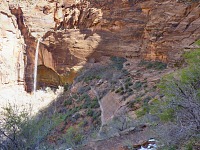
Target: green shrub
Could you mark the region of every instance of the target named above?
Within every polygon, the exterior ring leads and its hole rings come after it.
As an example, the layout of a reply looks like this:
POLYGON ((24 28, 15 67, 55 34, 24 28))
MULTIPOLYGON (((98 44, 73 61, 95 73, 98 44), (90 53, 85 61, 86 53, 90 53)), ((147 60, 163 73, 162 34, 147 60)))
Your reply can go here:
POLYGON ((148 103, 151 99, 151 97, 149 96, 145 97, 143 100, 144 104, 148 104, 148 103))
POLYGON ((131 86, 134 84, 132 82, 126 82, 125 84, 125 88, 128 89, 130 85, 131 86))
POLYGON ((114 85, 117 83, 118 82, 114 80, 114 82, 112 79, 111 84, 114 85))
POLYGON ((128 89, 128 92, 133 92, 133 90, 132 89, 128 89))
POLYGON ((135 106, 136 102, 135 100, 132 100, 128 102, 127 105, 129 108, 133 108, 135 106))
POLYGON ((190 143, 188 145, 187 143, 186 150, 193 150, 193 145, 194 144, 190 143))
POLYGON ((148 86, 146 83, 142 86, 145 88, 149 87, 148 86))
POLYGON ((128 70, 124 69, 121 70, 121 71, 124 76, 126 76, 130 74, 128 70))
POLYGON ((142 117, 143 116, 149 112, 149 107, 147 106, 143 106, 142 108, 136 111, 137 118, 138 117, 142 117))
POLYGON ((101 77, 97 75, 90 75, 92 76, 88 76, 84 78, 84 82, 88 82, 92 80, 97 79, 97 80, 101 79, 101 77))
POLYGON ((130 87, 129 86, 128 84, 125 84, 125 88, 126 90, 130 87))
POLYGON ((142 60, 141 60, 138 65, 139 66, 144 66, 148 64, 148 61, 142 60))
POLYGON ((120 93, 122 91, 120 87, 119 89, 116 90, 115 93, 120 93))
POLYGON ((189 126, 191 122, 195 122, 193 124, 193 128, 200 129, 200 120, 199 116, 200 112, 200 100, 199 102, 200 96, 200 63, 199 59, 200 55, 200 49, 196 50, 185 54, 186 62, 188 62, 188 66, 182 69, 181 69, 173 74, 168 75, 163 78, 160 83, 159 86, 161 93, 165 95, 166 106, 165 107, 163 111, 163 117, 161 114, 161 119, 162 117, 165 121, 166 118, 170 118, 172 117, 172 113, 175 112, 174 117, 179 122, 185 122, 183 123, 189 126))
POLYGON ((85 101, 90 101, 91 100, 89 95, 85 93, 84 94, 80 96, 79 101, 81 101, 85 99, 85 101))
POLYGON ((87 112, 87 116, 88 116, 92 117, 94 113, 95 112, 91 109, 88 109, 87 112))
POLYGON ((72 99, 73 98, 77 100, 78 99, 78 95, 77 94, 73 94, 75 95, 72 95, 72 99))
POLYGON ((123 67, 123 63, 127 61, 125 58, 121 57, 112 56, 111 58, 110 58, 113 63, 113 65, 117 70, 121 70, 123 67))
POLYGON ((86 86, 78 88, 78 94, 83 95, 89 91, 90 89, 91 91, 91 87, 89 86, 86 86))
POLYGON ((159 116, 161 120, 162 121, 166 121, 164 122, 169 121, 173 121, 174 119, 174 110, 169 108, 170 109, 167 109, 160 113, 159 116))
POLYGON ((88 121, 86 120, 84 120, 82 121, 78 124, 79 129, 81 127, 86 127, 88 125, 88 121))
POLYGON ((69 99, 64 101, 64 106, 71 105, 72 105, 72 99, 70 97, 69 99))
POLYGON ((150 69, 163 70, 167 68, 167 64, 159 61, 147 61, 143 60, 137 65, 142 66, 144 66, 148 69, 150 69))
POLYGON ((122 91, 121 90, 120 95, 124 95, 125 93, 126 92, 122 91))
POLYGON ((85 100, 82 106, 82 108, 87 109, 85 108, 90 108, 97 107, 98 103, 97 105, 98 101, 96 103, 96 99, 95 101, 91 100, 92 99, 88 96, 86 96, 85 100))
POLYGON ((85 98, 86 103, 87 102, 91 102, 91 99, 89 95, 86 95, 85 98))
POLYGON ((133 84, 131 81, 128 85, 128 86, 132 86, 133 84))
POLYGON ((95 111, 92 116, 93 120, 94 121, 100 117, 101 113, 100 111, 95 111))
POLYGON ((167 64, 165 63, 156 61, 155 63, 154 61, 154 68, 157 70, 163 70, 167 68, 167 64))
POLYGON ((64 91, 68 91, 69 87, 69 84, 65 84, 64 87, 64 91))
POLYGON ((134 85, 135 90, 136 89, 140 89, 142 86, 142 82, 140 81, 136 81, 134 85))
POLYGON ((5 145, 7 150, 8 149, 20 149, 18 150, 25 149, 31 149, 29 148, 35 149, 39 145, 38 149, 39 148, 41 148, 40 145, 43 141, 50 133, 52 129, 53 129, 62 122, 65 118, 65 114, 58 114, 56 113, 49 117, 50 116, 44 116, 40 114, 38 114, 38 118, 30 118, 30 111, 25 108, 24 109, 19 111, 18 108, 12 107, 14 106, 9 105, 8 107, 4 108, 4 112, 2 114, 4 119, 0 120, 1 125, 0 128, 0 134, 4 133, 4 137, 3 138, 0 142, 0 146, 2 143, 1 142, 8 143, 5 145), (7 141, 3 141, 4 138, 7 141))
POLYGON ((92 100, 91 103, 91 108, 99 108, 100 107, 98 101, 98 99, 96 98, 92 100))
POLYGON ((65 135, 64 136, 65 139, 67 144, 68 144, 73 147, 78 146, 76 145, 81 144, 82 141, 84 136, 83 135, 80 129, 78 128, 79 129, 72 127, 74 126, 72 126, 68 128, 65 135))
POLYGON ((112 90, 111 88, 111 92, 114 92, 115 91, 114 87, 112 90))
POLYGON ((125 83, 127 83, 131 82, 131 78, 127 78, 125 81, 125 83))

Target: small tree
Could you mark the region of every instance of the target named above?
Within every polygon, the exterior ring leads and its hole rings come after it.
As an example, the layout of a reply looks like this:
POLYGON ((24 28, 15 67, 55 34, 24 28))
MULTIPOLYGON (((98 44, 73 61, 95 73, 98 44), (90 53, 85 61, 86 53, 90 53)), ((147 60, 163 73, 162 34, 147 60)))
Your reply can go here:
MULTIPOLYGON (((0 121, 0 132, 2 139, 5 139, 4 144, 2 143, 5 147, 8 147, 12 149, 22 149, 20 148, 22 144, 21 138, 20 140, 18 137, 18 136, 20 132, 23 128, 28 123, 29 117, 28 119, 29 114, 27 110, 25 109, 24 109, 20 111, 19 110, 16 106, 12 106, 10 103, 7 107, 3 108, 3 112, 1 117, 2 117, 0 121)), ((3 142, 2 140, 1 142, 3 142)))
POLYGON ((199 60, 200 54, 200 49, 199 49, 192 52, 185 54, 186 61, 188 62, 188 67, 184 68, 173 74, 167 76, 162 79, 160 85, 161 92, 165 95, 166 105, 165 109, 162 113, 166 112, 167 110, 172 109, 170 113, 174 112, 174 116, 176 117, 178 122, 180 123, 181 127, 188 127, 195 130, 200 131, 200 58, 199 60))
POLYGON ((43 115, 41 114, 37 114, 37 117, 32 117, 30 116, 31 112, 28 108, 24 107, 23 109, 19 109, 19 107, 9 104, 7 107, 3 108, 3 111, 0 120, 0 149, 11 149, 16 150, 31 149, 44 149, 51 146, 52 145, 46 145, 45 141, 47 137, 55 127, 63 121, 64 121, 65 115, 66 114, 61 114, 55 113, 50 116, 43 115))

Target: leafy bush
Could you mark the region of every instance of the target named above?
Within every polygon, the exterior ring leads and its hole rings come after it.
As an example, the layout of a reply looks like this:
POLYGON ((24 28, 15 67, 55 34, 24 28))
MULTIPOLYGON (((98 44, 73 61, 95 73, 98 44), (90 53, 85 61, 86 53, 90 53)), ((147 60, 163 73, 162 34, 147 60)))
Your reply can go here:
POLYGON ((120 95, 124 95, 125 93, 126 92, 122 91, 121 90, 120 95))
POLYGON ((98 102, 98 99, 96 98, 92 100, 91 103, 91 108, 99 108, 100 106, 98 102))
POLYGON ((134 84, 130 81, 125 83, 125 88, 127 89, 134 84))
POLYGON ((89 95, 85 93, 84 94, 80 96, 79 101, 85 100, 86 101, 90 101, 91 100, 89 95))
POLYGON ((64 101, 64 106, 71 105, 72 105, 72 99, 70 97, 69 99, 64 101))
POLYGON ((67 144, 71 146, 72 147, 74 147, 78 145, 79 143, 80 145, 82 141, 84 136, 83 135, 82 130, 81 132, 80 128, 76 128, 72 126, 68 128, 65 135, 64 136, 65 139, 67 144))
POLYGON ((166 109, 159 114, 159 116, 162 122, 163 120, 164 122, 167 121, 173 121, 174 119, 174 110, 169 108, 167 109, 166 109))
POLYGON ((59 124, 65 119, 65 115, 61 114, 53 114, 51 117, 38 115, 38 118, 29 118, 30 112, 31 111, 25 108, 22 110, 20 110, 16 107, 9 105, 8 107, 4 108, 3 114, 3 118, 0 122, 0 136, 2 139, 0 145, 2 145, 7 149, 14 149, 18 150, 27 149, 32 149, 41 148, 39 147, 43 145, 41 143, 45 140, 47 136, 53 128, 59 124))
POLYGON ((141 117, 145 115, 145 114, 149 112, 149 107, 148 106, 144 106, 140 109, 136 110, 136 113, 137 117, 141 117))
POLYGON ((141 101, 136 100, 132 100, 128 102, 127 105, 128 108, 135 110, 137 109, 135 106, 135 104, 139 103, 141 101))
POLYGON ((148 61, 142 60, 139 64, 139 66, 144 66, 148 69, 150 69, 163 70, 167 68, 167 64, 159 61, 148 61))
POLYGON ((180 78, 178 79, 173 76, 169 76, 165 78, 164 78, 160 84, 160 88, 165 96, 166 96, 166 110, 162 112, 165 113, 171 109, 175 111, 179 121, 185 123, 183 124, 191 125, 189 124, 195 125, 197 129, 200 128, 200 120, 199 116, 200 112, 199 99, 200 98, 199 91, 198 82, 196 82, 196 79, 192 77, 196 73, 197 73, 194 69, 192 72, 192 70, 188 68, 183 70, 180 73, 180 78), (188 74, 193 73, 190 75, 188 74))
POLYGON ((84 82, 88 82, 92 80, 97 79, 97 80, 101 79, 101 77, 97 75, 92 75, 84 78, 84 82))
POLYGON ((78 94, 82 94, 86 93, 90 90, 91 90, 90 86, 83 86, 85 87, 80 87, 78 90, 78 94))
POLYGON ((114 67, 119 70, 121 70, 123 67, 123 63, 127 61, 125 58, 121 57, 118 57, 114 56, 110 58, 113 63, 114 67))
POLYGON ((125 83, 130 83, 131 82, 131 78, 127 78, 125 81, 125 83))
POLYGON ((140 89, 142 86, 142 82, 140 81, 136 81, 134 85, 135 90, 136 89, 140 89))
POLYGON ((69 87, 69 84, 65 84, 64 87, 64 91, 68 91, 69 87))
POLYGON ((96 79, 98 80, 102 78, 102 75, 106 72, 108 71, 106 70, 110 70, 110 66, 105 66, 105 65, 103 66, 99 66, 88 69, 82 71, 80 75, 76 77, 78 78, 75 79, 75 82, 79 82, 81 81, 88 82, 93 80, 96 79))
POLYGON ((88 121, 86 120, 81 121, 78 125, 78 127, 84 127, 88 125, 88 121))
POLYGON ((121 93, 123 91, 123 87, 118 88, 115 92, 116 93, 121 93))
POLYGON ((88 116, 92 117, 94 112, 92 109, 88 109, 87 112, 87 116, 88 116))
POLYGON ((7 107, 3 108, 3 118, 0 123, 1 126, 0 131, 1 137, 3 137, 8 140, 4 142, 6 143, 2 143, 1 145, 4 145, 10 149, 19 149, 22 147, 19 145, 24 145, 24 143, 21 143, 21 139, 18 139, 20 132, 25 126, 27 126, 29 119, 28 117, 29 113, 24 109, 21 111, 19 111, 17 107, 13 106, 12 107, 10 103, 7 107))
POLYGON ((95 111, 92 116, 93 120, 93 121, 99 118, 97 117, 100 117, 101 113, 100 111, 95 111))
POLYGON ((161 90, 162 94, 166 95, 165 96, 166 105, 165 109, 167 110, 163 111, 164 112, 168 111, 167 115, 163 116, 164 118, 168 116, 174 112, 178 122, 179 122, 183 125, 195 129, 199 132, 200 126, 200 100, 199 102, 200 96, 200 62, 199 58, 200 54, 200 49, 195 50, 195 51, 188 53, 185 54, 186 62, 188 62, 188 67, 184 68, 173 74, 168 75, 162 79, 160 84, 159 86, 161 90))

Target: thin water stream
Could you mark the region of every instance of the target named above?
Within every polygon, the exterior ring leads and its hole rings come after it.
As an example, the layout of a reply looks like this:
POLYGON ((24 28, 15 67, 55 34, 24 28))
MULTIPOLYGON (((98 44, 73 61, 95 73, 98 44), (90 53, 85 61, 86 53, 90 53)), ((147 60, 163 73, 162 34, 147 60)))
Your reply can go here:
POLYGON ((37 42, 37 44, 35 54, 35 59, 34 66, 35 64, 34 69, 34 90, 33 88, 34 96, 35 96, 37 88, 37 74, 38 60, 39 47, 40 41, 42 39, 39 38, 37 42))

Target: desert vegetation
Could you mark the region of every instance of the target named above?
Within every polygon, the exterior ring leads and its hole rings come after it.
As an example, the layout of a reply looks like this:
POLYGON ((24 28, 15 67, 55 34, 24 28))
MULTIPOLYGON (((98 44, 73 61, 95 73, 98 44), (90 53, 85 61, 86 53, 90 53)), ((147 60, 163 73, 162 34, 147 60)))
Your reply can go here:
MULTIPOLYGON (((118 57, 111 57, 106 65, 95 64, 95 67, 90 67, 80 71, 73 84, 66 84, 64 87, 64 93, 57 98, 49 107, 43 110, 33 117, 30 114, 32 110, 28 108, 20 109, 12 105, 3 108, 0 132, 1 141, 0 145, 1 149, 55 149, 59 145, 64 148, 68 148, 79 149, 93 139, 99 139, 104 140, 129 134, 133 132, 140 132, 148 126, 150 131, 149 136, 159 140, 158 147, 165 150, 170 150, 184 148, 188 150, 196 148, 197 142, 199 140, 200 122, 199 82, 200 74, 200 63, 199 58, 200 54, 200 50, 199 49, 184 54, 185 62, 187 67, 179 69, 173 73, 164 76, 159 82, 156 80, 157 85, 153 84, 149 85, 147 77, 142 78, 141 72, 144 70, 149 73, 153 71, 161 72, 167 70, 167 64, 160 62, 140 61, 138 65, 139 69, 135 71, 135 76, 130 74, 124 66, 126 59, 118 57), (122 107, 128 108, 123 113, 116 115, 109 121, 101 127, 101 115, 100 103, 102 98, 109 92, 120 96, 119 102, 126 104, 122 107), (135 120, 129 116, 128 112, 133 112, 136 116, 135 120)), ((128 142, 129 149, 136 149, 131 142, 128 142)))
POLYGON ((63 116, 62 116, 58 114, 57 113, 50 116, 47 116, 40 114, 42 116, 38 116, 38 118, 31 117, 31 110, 24 107, 22 111, 18 109, 20 108, 10 105, 6 107, 5 106, 1 120, 0 136, 2 140, 1 141, 1 149, 15 149, 19 150, 26 149, 46 149, 51 147, 47 146, 44 141, 51 130, 56 126, 62 121, 63 121, 63 116))
MULTIPOLYGON (((154 116, 158 117, 152 121, 152 127, 158 135, 165 146, 161 148, 168 150, 175 149, 179 149, 183 148, 188 150, 191 149, 195 149, 199 146, 197 141, 199 141, 200 126, 200 118, 199 120, 200 112, 199 90, 200 88, 199 84, 200 72, 200 62, 199 58, 200 54, 200 49, 195 50, 190 52, 187 52, 183 55, 185 59, 186 67, 183 67, 173 73, 164 76, 159 83, 157 88, 160 92, 160 97, 158 98, 149 99, 144 103, 140 109, 136 111, 137 116, 145 118, 147 116, 154 116)), ((131 101, 128 106, 133 108, 136 101, 131 101)))
POLYGON ((181 69, 177 71, 173 74, 168 75, 162 79, 159 85, 160 89, 161 89, 161 93, 165 95, 161 102, 162 104, 162 108, 160 114, 159 114, 161 118, 162 119, 166 121, 175 121, 179 127, 179 132, 182 133, 187 132, 187 134, 182 137, 182 138, 186 140, 187 139, 199 138, 200 128, 200 103, 199 99, 200 99, 199 91, 200 87, 199 85, 200 71, 199 73, 200 68, 199 67, 200 63, 199 59, 200 53, 200 49, 190 52, 186 53, 184 56, 188 65, 186 68, 181 69))

